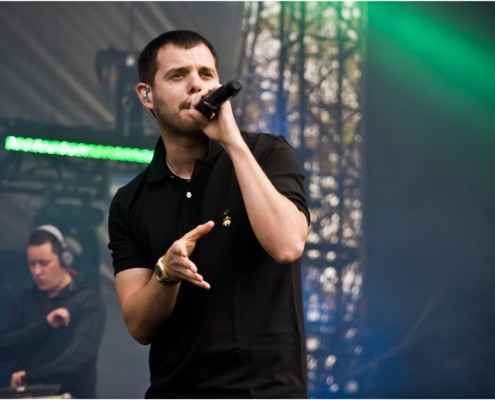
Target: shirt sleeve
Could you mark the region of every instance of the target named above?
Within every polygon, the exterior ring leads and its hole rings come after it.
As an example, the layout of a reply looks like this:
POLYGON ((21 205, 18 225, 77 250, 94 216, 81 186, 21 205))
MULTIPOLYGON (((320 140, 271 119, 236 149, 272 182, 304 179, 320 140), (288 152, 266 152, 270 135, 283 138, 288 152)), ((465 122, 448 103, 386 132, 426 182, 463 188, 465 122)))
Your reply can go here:
POLYGON ((23 314, 22 305, 25 299, 19 295, 12 304, 9 309, 7 321, 5 328, 0 331, 0 358, 5 361, 17 359, 33 352, 45 339, 52 329, 44 317, 33 320, 26 324, 22 321, 23 314))
POLYGON ((293 202, 298 209, 304 214, 309 224, 310 220, 310 216, 306 196, 306 192, 304 184, 305 176, 304 171, 293 147, 288 143, 284 137, 278 136, 265 135, 266 141, 273 141, 267 145, 265 152, 257 154, 256 146, 253 151, 260 165, 276 189, 283 195, 293 202))
POLYGON ((109 242, 108 247, 111 253, 114 270, 114 274, 126 269, 139 267, 143 267, 149 263, 146 257, 137 246, 132 234, 132 227, 129 225, 131 220, 128 214, 130 207, 128 197, 125 192, 119 189, 113 199, 110 206, 108 222, 109 242))

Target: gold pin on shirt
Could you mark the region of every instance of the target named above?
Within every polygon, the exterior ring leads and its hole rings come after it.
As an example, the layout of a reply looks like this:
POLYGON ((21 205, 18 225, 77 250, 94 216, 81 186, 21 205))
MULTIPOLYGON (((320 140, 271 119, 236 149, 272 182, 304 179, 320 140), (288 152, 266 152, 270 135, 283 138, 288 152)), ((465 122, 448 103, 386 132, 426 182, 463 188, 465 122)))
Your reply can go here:
POLYGON ((223 217, 222 224, 225 227, 229 227, 231 225, 232 221, 230 216, 228 215, 229 211, 227 208, 222 214, 223 217))

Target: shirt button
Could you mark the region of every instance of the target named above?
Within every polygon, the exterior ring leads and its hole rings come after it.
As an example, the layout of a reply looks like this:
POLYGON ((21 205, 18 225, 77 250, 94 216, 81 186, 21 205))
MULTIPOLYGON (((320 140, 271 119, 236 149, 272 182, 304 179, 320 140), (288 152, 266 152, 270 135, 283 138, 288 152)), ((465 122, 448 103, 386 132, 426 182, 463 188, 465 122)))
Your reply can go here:
POLYGON ((188 198, 191 198, 192 197, 192 193, 188 191, 186 194, 187 199, 188 198))

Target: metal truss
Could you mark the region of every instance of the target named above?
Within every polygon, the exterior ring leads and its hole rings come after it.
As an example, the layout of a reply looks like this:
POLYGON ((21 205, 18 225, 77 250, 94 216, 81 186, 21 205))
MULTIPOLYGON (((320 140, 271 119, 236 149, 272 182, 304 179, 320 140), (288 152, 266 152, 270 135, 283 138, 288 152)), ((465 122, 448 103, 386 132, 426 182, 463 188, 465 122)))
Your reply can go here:
POLYGON ((363 3, 337 2, 245 2, 242 31, 241 54, 237 75, 244 81, 244 89, 234 103, 239 125, 245 130, 270 132, 284 135, 297 151, 306 172, 306 182, 311 214, 311 226, 303 262, 306 328, 307 333, 309 397, 359 397, 362 385, 358 378, 354 377, 353 370, 358 365, 362 351, 362 289, 363 279, 361 246, 362 242, 362 114, 363 36, 365 11, 363 3))

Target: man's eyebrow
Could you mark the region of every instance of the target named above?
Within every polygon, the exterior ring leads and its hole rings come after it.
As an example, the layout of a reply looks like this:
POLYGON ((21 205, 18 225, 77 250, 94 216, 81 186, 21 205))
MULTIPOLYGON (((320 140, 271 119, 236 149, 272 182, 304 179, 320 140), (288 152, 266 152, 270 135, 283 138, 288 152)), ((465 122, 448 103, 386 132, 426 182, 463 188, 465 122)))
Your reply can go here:
MULTIPOLYGON (((183 67, 179 67, 173 68, 167 71, 166 72, 164 77, 169 78, 173 76, 178 73, 186 74, 190 72, 193 68, 189 66, 185 66, 183 67)), ((198 68, 198 72, 201 73, 209 73, 215 76, 216 74, 216 69, 208 66, 199 66, 198 68)))
POLYGON ((178 68, 173 68, 167 71, 166 71, 165 75, 166 77, 170 77, 178 73, 187 73, 190 71, 190 67, 176 67, 178 68))
POLYGON ((202 66, 198 69, 200 73, 208 72, 215 75, 216 73, 216 69, 211 67, 206 66, 202 66))

